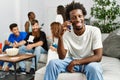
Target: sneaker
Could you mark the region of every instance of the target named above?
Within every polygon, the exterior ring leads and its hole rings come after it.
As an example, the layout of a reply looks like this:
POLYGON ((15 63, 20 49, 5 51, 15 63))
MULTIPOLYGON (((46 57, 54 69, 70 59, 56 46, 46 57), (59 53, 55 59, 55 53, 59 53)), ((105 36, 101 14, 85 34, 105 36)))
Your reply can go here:
POLYGON ((25 73, 27 72, 24 71, 20 72, 20 74, 27 74, 25 73))
POLYGON ((21 68, 20 67, 15 71, 18 73, 22 72, 21 71, 21 68))
POLYGON ((26 74, 26 69, 24 68, 20 68, 19 66, 18 72, 21 74, 26 74))
POLYGON ((31 68, 30 70, 30 74, 35 74, 35 72, 34 68, 31 68))

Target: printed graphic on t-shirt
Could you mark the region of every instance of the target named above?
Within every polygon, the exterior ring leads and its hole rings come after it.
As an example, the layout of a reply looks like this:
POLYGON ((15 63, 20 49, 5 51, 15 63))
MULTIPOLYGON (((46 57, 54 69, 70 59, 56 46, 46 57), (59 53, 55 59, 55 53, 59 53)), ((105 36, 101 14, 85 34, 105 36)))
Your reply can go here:
POLYGON ((34 38, 34 36, 30 35, 28 40, 26 41, 30 42, 33 42, 34 38))

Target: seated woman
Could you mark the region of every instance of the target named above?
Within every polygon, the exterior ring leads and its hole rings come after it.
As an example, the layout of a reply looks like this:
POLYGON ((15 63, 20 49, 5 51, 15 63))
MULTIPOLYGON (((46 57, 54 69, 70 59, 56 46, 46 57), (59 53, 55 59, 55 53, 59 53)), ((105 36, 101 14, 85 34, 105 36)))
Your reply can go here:
MULTIPOLYGON (((58 22, 55 22, 51 23, 50 27, 51 25, 51 32, 52 36, 48 38, 53 40, 52 41, 52 42, 50 46, 49 45, 48 56, 47 63, 46 66, 48 64, 50 60, 54 59, 58 59, 57 49, 58 41, 58 35, 59 37, 58 33, 60 33, 62 25, 63 24, 61 24, 58 22)), ((65 30, 66 32, 66 29, 65 30)))

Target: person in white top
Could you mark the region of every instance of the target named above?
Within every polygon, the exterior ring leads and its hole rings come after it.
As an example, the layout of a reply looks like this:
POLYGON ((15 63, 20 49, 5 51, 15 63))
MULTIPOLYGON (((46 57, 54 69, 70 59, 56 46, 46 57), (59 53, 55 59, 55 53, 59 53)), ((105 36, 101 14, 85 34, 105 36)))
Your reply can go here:
POLYGON ((63 26, 58 22, 52 22, 50 26, 51 28, 51 32, 52 36, 53 37, 49 38, 51 42, 50 46, 49 47, 48 53, 47 64, 45 65, 48 65, 49 61, 53 59, 58 59, 57 47, 58 45, 58 35, 56 35, 60 32, 60 28, 63 26))
POLYGON ((58 7, 57 5, 57 15, 55 21, 61 23, 62 25, 65 20, 65 9, 63 5, 59 5, 58 7))
MULTIPOLYGON (((60 59, 51 60, 48 65, 47 64, 46 71, 44 76, 44 80, 57 80, 59 73, 64 72, 72 72, 70 73, 79 72, 84 73, 86 76, 87 80, 103 80, 102 69, 102 68, 99 62, 101 61, 102 57, 102 47, 101 33, 99 29, 99 28, 91 26, 85 25, 84 22, 84 18, 87 13, 83 5, 78 2, 79 3, 73 2, 67 5, 66 7, 66 11, 67 15, 66 14, 67 20, 70 20, 72 27, 71 31, 67 31, 64 33, 62 28, 60 32, 58 35, 58 46, 57 50, 59 58, 60 59), (67 53, 68 53, 68 57, 66 58, 67 53)), ((64 27, 66 27, 65 25, 64 27)))
POLYGON ((32 12, 28 12, 28 19, 30 20, 26 21, 25 26, 25 31, 29 33, 30 32, 32 32, 32 25, 31 24, 32 20, 35 20, 35 16, 36 17, 34 12, 30 11, 32 12))

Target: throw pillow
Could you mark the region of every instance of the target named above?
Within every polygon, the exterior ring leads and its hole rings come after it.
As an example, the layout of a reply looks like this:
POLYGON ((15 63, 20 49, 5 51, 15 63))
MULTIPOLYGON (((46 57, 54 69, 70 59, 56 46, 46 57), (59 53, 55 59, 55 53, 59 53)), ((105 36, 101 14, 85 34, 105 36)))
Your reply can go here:
POLYGON ((103 55, 111 57, 120 58, 120 28, 110 33, 108 37, 103 41, 103 55))

